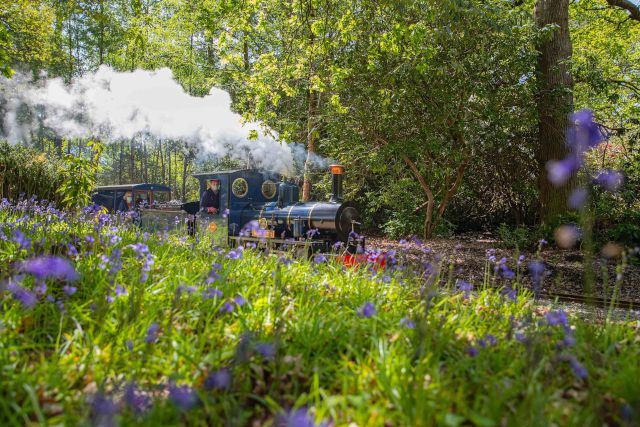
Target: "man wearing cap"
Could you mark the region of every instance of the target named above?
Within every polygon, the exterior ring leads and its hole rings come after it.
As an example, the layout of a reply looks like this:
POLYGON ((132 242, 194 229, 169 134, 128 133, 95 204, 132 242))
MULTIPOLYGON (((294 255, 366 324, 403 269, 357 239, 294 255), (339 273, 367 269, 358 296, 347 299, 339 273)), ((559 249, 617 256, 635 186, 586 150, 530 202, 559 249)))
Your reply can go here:
POLYGON ((203 194, 200 201, 200 207, 202 211, 206 211, 208 213, 217 214, 219 209, 220 190, 220 181, 217 179, 208 180, 208 188, 203 194))

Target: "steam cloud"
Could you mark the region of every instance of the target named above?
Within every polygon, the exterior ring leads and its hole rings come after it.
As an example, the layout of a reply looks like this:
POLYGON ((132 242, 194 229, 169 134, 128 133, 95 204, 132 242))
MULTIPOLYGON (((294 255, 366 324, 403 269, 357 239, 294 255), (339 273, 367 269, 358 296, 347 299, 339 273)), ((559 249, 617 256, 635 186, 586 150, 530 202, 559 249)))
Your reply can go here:
MULTIPOLYGON (((259 123, 243 123, 242 117, 231 110, 231 98, 226 91, 214 87, 207 96, 201 98, 188 95, 173 78, 172 72, 166 68, 154 71, 138 70, 131 72, 119 72, 102 65, 95 73, 88 73, 67 86, 60 78, 46 79, 35 85, 27 76, 18 73, 11 79, 0 78, 0 97, 5 111, 3 125, 4 137, 13 143, 28 141, 42 125, 64 138, 98 138, 106 142, 149 136, 161 139, 182 140, 201 146, 205 152, 221 157, 226 156, 239 160, 251 159, 255 166, 288 174, 293 171, 293 165, 306 155, 299 145, 290 146, 267 134, 259 123), (258 135, 257 139, 249 139, 251 131, 258 135)), ((325 166, 327 162, 317 156, 314 160, 317 166, 325 166)))

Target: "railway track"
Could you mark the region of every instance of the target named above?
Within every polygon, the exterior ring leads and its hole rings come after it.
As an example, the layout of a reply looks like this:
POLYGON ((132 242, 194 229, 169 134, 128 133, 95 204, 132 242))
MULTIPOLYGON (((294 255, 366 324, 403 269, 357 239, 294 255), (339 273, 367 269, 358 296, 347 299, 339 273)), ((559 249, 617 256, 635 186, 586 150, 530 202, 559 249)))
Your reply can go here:
MULTIPOLYGON (((563 293, 539 293, 537 298, 543 298, 552 300, 556 300, 564 302, 571 302, 594 306, 607 309, 611 307, 612 302, 611 298, 606 298, 594 296, 588 296, 563 293)), ((627 310, 636 309, 640 309, 640 302, 629 301, 625 300, 616 300, 613 304, 614 308, 627 310)))

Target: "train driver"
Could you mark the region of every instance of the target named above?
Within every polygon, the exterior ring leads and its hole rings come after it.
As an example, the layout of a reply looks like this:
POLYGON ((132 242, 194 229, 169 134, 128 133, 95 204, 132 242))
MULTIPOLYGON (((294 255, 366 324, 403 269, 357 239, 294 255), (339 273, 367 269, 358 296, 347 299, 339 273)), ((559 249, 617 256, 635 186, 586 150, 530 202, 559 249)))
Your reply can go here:
POLYGON ((133 201, 133 197, 131 191, 126 191, 123 196, 118 206, 118 211, 122 212, 126 212, 131 210, 134 208, 133 201))
POLYGON ((202 211, 206 211, 208 213, 217 214, 219 210, 220 206, 220 181, 217 179, 208 180, 208 188, 203 194, 200 201, 200 207, 202 211))

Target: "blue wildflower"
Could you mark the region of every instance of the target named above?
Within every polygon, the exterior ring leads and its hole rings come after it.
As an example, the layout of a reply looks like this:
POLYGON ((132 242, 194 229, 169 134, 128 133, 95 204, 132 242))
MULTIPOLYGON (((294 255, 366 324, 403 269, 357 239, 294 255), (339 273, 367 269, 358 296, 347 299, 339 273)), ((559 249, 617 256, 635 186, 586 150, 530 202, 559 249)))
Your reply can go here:
POLYGON ((473 289, 473 285, 467 282, 462 280, 458 280, 456 286, 459 292, 463 292, 464 294, 465 299, 469 297, 470 293, 473 289))
POLYGON ((568 327, 569 325, 567 314, 562 310, 558 310, 547 313, 545 317, 547 322, 551 326, 555 326, 559 325, 561 326, 568 327))
POLYGON ((255 349, 261 356, 267 359, 272 359, 275 357, 276 353, 274 345, 269 343, 260 343, 256 344, 255 349))
POLYGON ((320 254, 319 254, 314 257, 314 262, 315 264, 319 264, 323 263, 327 261, 327 259, 324 255, 320 254))
POLYGON ((369 318, 375 315, 376 314, 376 310, 374 304, 370 302, 365 302, 363 306, 360 308, 358 312, 360 316, 367 318, 369 318))
POLYGON ((66 259, 54 256, 44 256, 25 261, 22 263, 21 270, 32 275, 38 279, 54 278, 69 281, 74 281, 78 279, 78 275, 71 263, 66 259))
POLYGON ((602 187, 607 191, 612 192, 616 192, 620 187, 623 183, 624 177, 620 172, 608 169, 603 169, 605 170, 600 171, 596 178, 595 177, 595 182, 602 187))
POLYGON ((314 419, 308 412, 307 408, 301 408, 290 412, 284 416, 280 417, 278 421, 277 426, 286 427, 323 427, 327 425, 324 423, 316 424, 314 419))
POLYGON ((37 297, 30 291, 22 287, 15 282, 10 280, 7 285, 7 289, 11 294, 13 298, 21 303, 26 308, 30 308, 34 306, 37 302, 37 297))
POLYGON ((65 285, 63 288, 64 293, 69 296, 70 296, 76 293, 77 289, 78 288, 69 285, 65 285))
POLYGON ((585 187, 581 186, 574 189, 569 196, 568 201, 568 206, 572 209, 576 210, 581 209, 585 206, 587 199, 588 195, 588 191, 585 187))
POLYGON ((158 336, 160 328, 158 324, 154 322, 154 323, 151 324, 147 330, 147 334, 145 339, 146 343, 151 344, 155 343, 158 339, 158 336))
POLYGON ((229 370, 225 368, 223 368, 209 374, 204 383, 204 387, 209 390, 213 389, 222 390, 227 390, 231 385, 232 376, 229 370))
POLYGON ((203 291, 202 294, 203 298, 222 298, 223 294, 222 291, 212 287, 209 287, 203 291))
POLYGON ((149 398, 141 393, 134 382, 131 382, 126 385, 124 389, 123 398, 124 403, 136 414, 141 414, 147 411, 151 406, 151 402, 149 398))
POLYGON ((243 296, 239 295, 238 294, 235 298, 234 296, 234 303, 239 306, 243 306, 246 302, 245 298, 243 296))
POLYGON ((200 400, 195 390, 190 387, 186 386, 178 386, 174 384, 170 384, 169 389, 169 400, 179 408, 184 411, 190 410, 199 404, 200 400))
POLYGON ((471 357, 475 357, 479 354, 479 350, 476 348, 472 346, 471 346, 467 348, 467 354, 471 357))
POLYGON ((414 321, 406 317, 405 317, 400 320, 400 325, 409 329, 415 329, 416 326, 414 321))
POLYGON ((227 301, 220 307, 219 312, 222 313, 232 313, 234 310, 234 305, 227 301))

